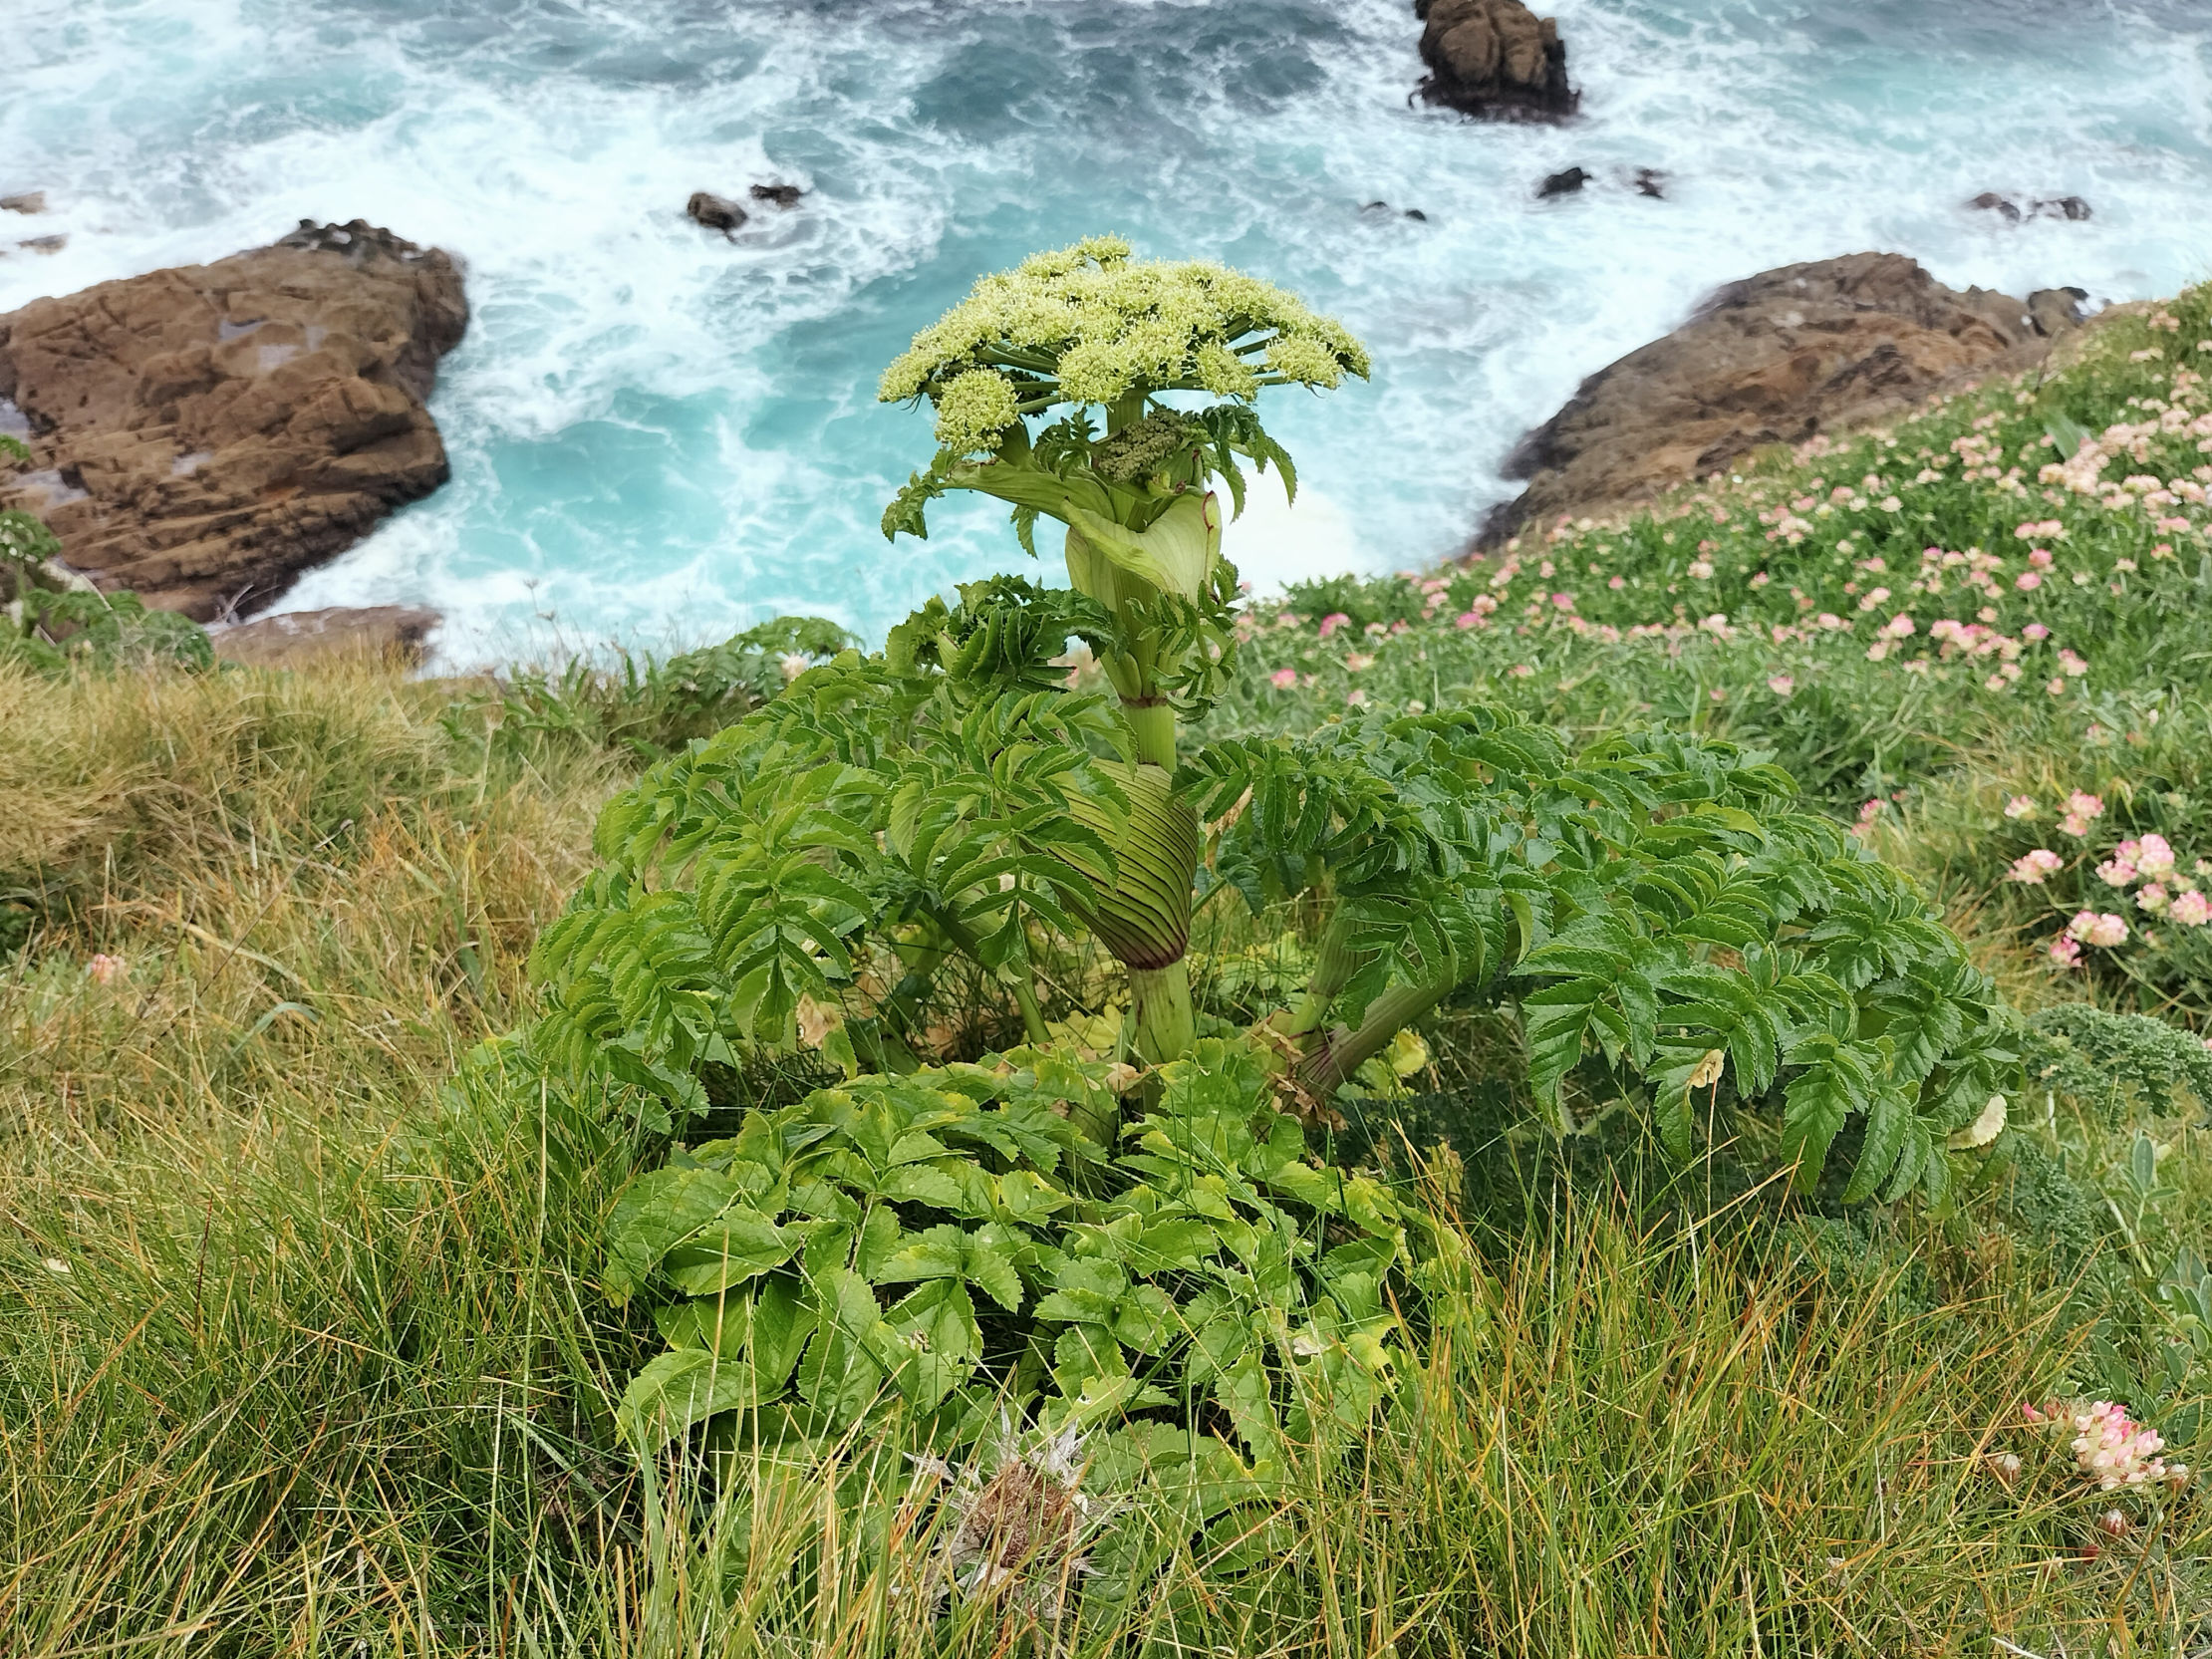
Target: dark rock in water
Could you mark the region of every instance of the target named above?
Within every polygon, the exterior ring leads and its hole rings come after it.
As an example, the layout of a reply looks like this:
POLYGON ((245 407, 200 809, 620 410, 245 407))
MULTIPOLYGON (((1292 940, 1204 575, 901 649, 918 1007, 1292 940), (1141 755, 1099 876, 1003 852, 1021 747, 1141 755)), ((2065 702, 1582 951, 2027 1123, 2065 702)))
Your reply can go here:
POLYGON ((796 205, 805 192, 798 186, 785 183, 766 184, 756 183, 750 186, 750 196, 757 201, 771 202, 780 208, 789 208, 796 205))
POLYGON ((2085 199, 2074 194, 2060 198, 2036 198, 2025 203, 1994 191, 1985 191, 1970 200, 1968 206, 1974 209, 1999 212, 2009 223, 2020 223, 2023 219, 2048 218, 2082 221, 2092 217, 2092 209, 2085 199))
POLYGON ((309 661, 351 657, 418 664, 423 659, 426 639, 444 620, 437 611, 413 607, 331 608, 267 616, 245 623, 216 624, 208 630, 217 658, 242 665, 267 668, 296 668, 309 661))
POLYGON ((1676 485, 1707 474, 1768 443, 1791 443, 1882 417, 1936 393, 2033 366, 2075 321, 2074 290, 2044 290, 2028 302, 1982 289, 1951 291, 1901 254, 1862 253, 1765 272, 1720 289, 1678 330, 1592 375, 1554 418, 1524 436, 1505 465, 1506 477, 1529 480, 1521 497, 1495 510, 1478 538, 1486 546, 1561 516, 1614 517, 1676 485))
POLYGON ((691 194, 686 205, 687 216, 703 227, 727 233, 743 225, 748 217, 747 210, 735 202, 702 189, 691 194))
POLYGON ((272 602, 302 571, 344 550, 397 506, 428 494, 448 476, 445 449, 425 407, 439 359, 461 339, 468 315, 460 277, 449 257, 358 220, 344 226, 307 223, 275 244, 202 266, 168 269, 30 304, 0 319, 0 404, 19 412, 33 453, 28 470, 0 480, 0 506, 40 511, 62 542, 64 558, 107 588, 132 588, 151 604, 206 620, 245 596, 254 607, 272 602))
POLYGON ((9 211, 29 215, 39 214, 45 210, 46 200, 44 191, 33 191, 0 197, 0 211, 9 211))
POLYGON ((42 254, 51 254, 61 252, 66 245, 68 238, 65 232, 29 238, 15 243, 19 249, 42 254))
POLYGON ((1374 200, 1362 204, 1360 211, 1364 213, 1384 213, 1391 210, 1387 201, 1379 200, 1374 200))
POLYGON ((1417 0, 1416 13, 1426 23, 1419 50, 1430 72, 1419 88, 1420 97, 1480 119, 1561 121, 1574 114, 1580 97, 1567 83, 1566 52, 1553 19, 1537 19, 1521 0, 1417 0))
POLYGON ((1545 177, 1536 193, 1541 200, 1579 192, 1593 176, 1581 167, 1575 166, 1545 177))
POLYGON ((1428 222, 1428 215, 1421 209, 1407 209, 1404 214, 1406 218, 1424 223, 1428 222))
POLYGON ((1664 199, 1667 173, 1646 167, 1637 169, 1632 181, 1639 194, 1650 197, 1664 199))

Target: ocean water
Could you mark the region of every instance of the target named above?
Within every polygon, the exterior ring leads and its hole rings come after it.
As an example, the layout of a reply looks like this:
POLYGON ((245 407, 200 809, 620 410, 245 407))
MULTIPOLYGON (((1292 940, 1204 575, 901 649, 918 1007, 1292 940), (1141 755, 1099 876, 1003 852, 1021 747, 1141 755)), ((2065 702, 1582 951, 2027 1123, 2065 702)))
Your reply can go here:
POLYGON ((1453 552, 1509 486, 1497 468, 1519 433, 1551 414, 1584 375, 1676 324, 1714 284, 1778 264, 1875 247, 1913 254, 1943 280, 2013 290, 2072 283, 2109 300, 2164 294, 2212 269, 2212 6, 2200 0, 1555 0, 1585 113, 1568 129, 1477 125, 1409 103, 1420 69, 1408 0, 12 0, 0 32, 0 193, 45 188, 53 211, 0 224, 0 251, 15 234, 67 233, 62 253, 0 256, 0 306, 269 241, 301 218, 374 220, 463 260, 475 317, 434 394, 454 478, 289 593, 279 607, 417 601, 444 610, 449 664, 616 640, 653 649, 699 642, 784 610, 826 614, 871 637, 949 583, 1023 560, 993 503, 944 503, 928 544, 881 540, 880 505, 931 449, 927 416, 873 402, 879 369, 981 272, 1087 233, 1119 230, 1150 255, 1222 257, 1296 289, 1369 342, 1376 375, 1327 398, 1275 394, 1268 419, 1302 467, 1296 508, 1263 488, 1226 547, 1259 587, 1330 570, 1410 568, 1453 552), (778 180, 808 191, 724 241, 681 218, 688 193, 778 180), (2011 224, 1962 205, 1979 190, 2087 198, 2095 217, 2011 224), (1599 175, 1578 198, 1536 202, 1536 182, 1571 164, 1599 175), (1663 201, 1627 184, 1639 166, 1668 175, 1663 201))

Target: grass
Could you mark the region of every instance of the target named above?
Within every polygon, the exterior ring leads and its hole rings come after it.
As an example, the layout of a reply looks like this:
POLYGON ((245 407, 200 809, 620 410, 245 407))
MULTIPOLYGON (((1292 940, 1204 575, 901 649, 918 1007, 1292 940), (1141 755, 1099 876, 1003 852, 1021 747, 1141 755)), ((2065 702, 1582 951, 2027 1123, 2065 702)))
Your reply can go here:
MULTIPOLYGON (((18 1655, 1340 1654, 2184 1654, 2212 1643, 2212 1564, 2203 1500, 2099 1499, 2018 1412, 2053 1393, 2128 1398, 2182 1439, 2202 1409, 2212 1321, 2188 1312, 2187 1252, 2212 1253, 2212 1162, 2189 1088, 2080 1027, 1950 1217, 1791 1199, 1762 1180, 1771 1126, 1748 1120, 1699 1168, 1669 1169, 1633 1117, 1595 1103, 1571 1141, 1532 1128, 1510 1088, 1512 1026, 1446 1009, 1426 1034, 1436 1062, 1398 1120, 1433 1156, 1430 1203, 1465 1207, 1469 1269, 1436 1305, 1427 1353, 1346 1470, 1305 1469, 1274 1503, 1203 1528, 1156 1505, 1108 1511, 1068 1622, 1043 1631, 1017 1594, 939 1605, 941 1551, 955 1522, 897 1431, 803 1464, 760 1448, 636 1461, 612 1431, 612 1402, 659 1338, 596 1291, 598 1228, 638 1149, 548 1110, 488 1113, 449 1086, 473 1048, 527 1017, 526 950, 588 866, 593 811, 636 761, 622 686, 547 682, 511 730, 488 732, 499 699, 360 666, 292 675, 151 670, 51 680, 0 672, 0 1654, 18 1655), (2073 1077, 2156 1078, 2101 1094, 2073 1077)), ((1255 621, 1216 730, 1286 729, 1367 707, 1510 696, 1576 730, 1663 716, 1777 751, 1818 802, 1864 830, 1930 886, 2025 1009, 2088 1000, 2212 1030, 2196 936, 2094 874, 2120 839, 2160 833, 2188 860, 2212 854, 2211 611, 2199 505, 2039 481, 2041 439, 2133 422, 2112 472, 2193 481, 2196 339, 2212 337, 2212 293, 2112 322, 2058 376, 1954 400, 1884 434, 1778 455, 1625 525, 1572 528, 1431 579, 1318 585, 1255 621), (2089 900, 2128 919, 2129 942, 2061 968, 2048 942, 2089 900), (2064 875, 2036 886, 2006 876, 2037 845, 2063 853, 2064 875), (1930 624, 1987 609, 1989 636, 1930 643, 1930 624), (2079 836, 2059 821, 2072 790, 2102 797, 2079 836)))

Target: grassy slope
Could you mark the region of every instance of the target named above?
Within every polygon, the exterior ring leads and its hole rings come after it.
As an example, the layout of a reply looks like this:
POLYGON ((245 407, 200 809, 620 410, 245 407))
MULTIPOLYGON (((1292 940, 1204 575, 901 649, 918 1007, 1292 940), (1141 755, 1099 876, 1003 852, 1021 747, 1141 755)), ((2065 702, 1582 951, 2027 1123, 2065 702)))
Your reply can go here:
MULTIPOLYGON (((924 1573, 928 1541, 854 1533, 815 1473, 754 1468, 747 1511, 704 1518, 746 1539, 717 1597, 668 1509, 610 1448, 606 1407, 646 1347, 594 1295, 592 1233, 622 1172, 565 1146, 556 1125, 442 1117, 437 1091, 470 1043, 517 1020, 527 941, 579 875, 610 764, 580 744, 504 759, 443 722, 438 691, 367 672, 0 683, 0 888, 38 887, 49 924, 0 978, 0 1652, 16 1653, 1003 1652, 993 1619, 934 1630, 897 1586, 924 1573), (104 983, 87 967, 103 951, 126 965, 104 983)), ((1987 1651, 1991 1632, 2036 1652, 2177 1652, 2206 1617, 2205 1538, 2193 1505, 2091 1557, 2093 1504, 2042 1471, 2010 1491, 1985 1474, 1983 1453, 2036 1450, 2014 1426, 2020 1399, 2090 1379, 2090 1321, 2131 1284, 2118 1235, 2056 1170, 2118 1177, 2137 1129, 2055 1106, 2050 1129, 1957 1220, 1783 1221, 1771 1194, 1740 1195, 1717 1225, 1695 1183, 1654 1204, 1618 1120, 1565 1160, 1503 1132, 1476 1146, 1486 1264, 1355 1481, 1294 1498, 1242 1571, 1232 1537, 1195 1549, 1124 1518, 1124 1545, 1161 1563, 1143 1602, 1073 1644, 1101 1652, 1133 1628, 1165 1651, 1583 1654, 1987 1651)), ((2172 400, 2174 358, 2211 330, 2212 299, 2188 295, 2175 332, 2122 322, 2053 389, 1998 389, 1839 454, 1776 458, 1678 516, 1576 535, 1454 575, 1446 587, 1342 583, 1257 630, 1222 727, 1290 727, 1346 705, 1509 695, 1580 727, 1655 712, 1776 748, 1839 812, 1900 793, 1873 833, 1941 887, 2025 999, 2081 988, 2035 954, 2052 927, 2051 895, 2001 881, 2006 863, 2053 828, 2057 792, 2095 788, 2115 822, 2187 842, 2212 806, 2197 654, 2212 649, 2201 538, 2151 526, 2167 504, 2106 506, 1997 479, 1909 481, 1992 413, 2010 465, 2061 415, 2100 429, 2145 396, 2172 400), (1992 604, 2022 675, 1992 690, 2002 648, 1909 669, 1932 623, 1992 604), (1908 593, 1926 546, 1999 553, 1998 593, 1908 593), (1794 544, 1756 516, 1806 498, 1813 474, 1846 493, 1794 544), (2029 518, 2063 520, 2054 582, 2021 591, 2029 518), (1872 628, 1909 607, 1915 636, 1869 662, 1872 628), (2000 815, 2013 793, 2037 795, 2041 820, 2000 815), (1824 610, 1857 627, 1802 630, 1824 610)), ((2185 1119, 2148 1102, 2161 1188, 2127 1217, 2146 1260, 2201 1237, 2212 1168, 2185 1119)), ((2143 945, 2138 977, 2099 960, 2094 990, 2201 1019, 2184 966, 2143 945)), ((1449 1021, 1435 1033, 1444 1101, 1471 1118, 1498 1029, 1449 1021)), ((905 1483, 897 1447, 853 1448, 846 1483, 905 1483)), ((2154 439, 2159 478, 2188 478, 2197 437, 2154 439)))

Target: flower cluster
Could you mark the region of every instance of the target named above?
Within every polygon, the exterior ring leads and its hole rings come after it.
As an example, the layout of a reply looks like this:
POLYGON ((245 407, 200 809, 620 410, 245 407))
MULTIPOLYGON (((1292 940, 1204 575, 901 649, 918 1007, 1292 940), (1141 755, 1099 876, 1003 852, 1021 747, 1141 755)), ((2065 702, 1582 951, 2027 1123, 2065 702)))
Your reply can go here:
POLYGON ((2187 1483, 2190 1472, 2186 1464, 2168 1464, 2156 1455, 2165 1448, 2160 1435, 2131 1419, 2120 1405, 2107 1401, 2064 1403, 2053 1401, 2040 1408, 2025 1404, 2022 1409, 2028 1423, 2059 1436, 2071 1436, 2070 1447, 2080 1475, 2102 1492, 2167 1484, 2177 1490, 2187 1483))
POLYGON ((1263 386, 1290 384, 1333 389, 1347 373, 1364 378, 1371 368, 1367 353, 1347 331, 1272 284, 1210 262, 1137 262, 1121 238, 1099 237, 1032 257, 1013 270, 984 276, 965 301, 919 335, 885 373, 878 392, 882 402, 904 402, 927 395, 938 406, 940 442, 964 454, 984 449, 1021 415, 1037 414, 1054 404, 1113 404, 1135 391, 1191 390, 1247 401, 1263 386))

